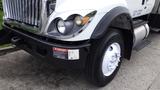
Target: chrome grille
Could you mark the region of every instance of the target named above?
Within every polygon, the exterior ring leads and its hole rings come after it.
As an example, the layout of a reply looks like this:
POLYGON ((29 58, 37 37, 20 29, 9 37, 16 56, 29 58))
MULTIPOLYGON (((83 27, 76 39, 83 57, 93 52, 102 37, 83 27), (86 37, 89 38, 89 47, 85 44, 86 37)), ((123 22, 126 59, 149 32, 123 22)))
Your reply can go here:
POLYGON ((4 14, 5 12, 4 17, 6 19, 8 19, 16 21, 27 24, 35 26, 39 26, 40 24, 40 19, 42 4, 42 0, 3 0, 3 4, 4 14))

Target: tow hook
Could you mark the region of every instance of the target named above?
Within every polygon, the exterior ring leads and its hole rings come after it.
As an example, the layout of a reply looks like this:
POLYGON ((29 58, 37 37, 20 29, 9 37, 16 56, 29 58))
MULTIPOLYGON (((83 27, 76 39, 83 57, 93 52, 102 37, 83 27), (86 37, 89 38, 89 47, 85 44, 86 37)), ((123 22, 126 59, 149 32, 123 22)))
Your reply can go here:
POLYGON ((11 38, 11 43, 16 44, 20 43, 22 40, 22 39, 16 36, 11 38))

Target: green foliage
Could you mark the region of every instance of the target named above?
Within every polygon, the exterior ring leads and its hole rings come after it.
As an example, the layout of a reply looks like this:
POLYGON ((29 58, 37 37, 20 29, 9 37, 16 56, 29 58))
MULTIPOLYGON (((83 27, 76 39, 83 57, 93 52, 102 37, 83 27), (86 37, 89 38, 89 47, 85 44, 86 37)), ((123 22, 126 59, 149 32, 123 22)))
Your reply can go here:
POLYGON ((0 0, 0 10, 3 10, 2 5, 2 0, 0 0))

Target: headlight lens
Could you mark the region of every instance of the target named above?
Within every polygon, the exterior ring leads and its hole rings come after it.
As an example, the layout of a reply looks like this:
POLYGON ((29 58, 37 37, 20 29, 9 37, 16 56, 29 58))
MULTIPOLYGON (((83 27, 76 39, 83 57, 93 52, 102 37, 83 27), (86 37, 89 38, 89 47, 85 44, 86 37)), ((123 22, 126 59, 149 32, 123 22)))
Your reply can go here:
POLYGON ((83 16, 77 16, 76 15, 75 20, 76 25, 86 25, 88 22, 89 24, 90 18, 89 16, 81 17, 83 16))
POLYGON ((80 16, 76 16, 74 21, 76 21, 74 22, 78 25, 81 25, 82 23, 82 18, 84 17, 80 16))
POLYGON ((65 23, 63 20, 59 20, 57 23, 57 29, 59 33, 64 34, 65 34, 66 30, 65 23))
POLYGON ((49 34, 46 34, 52 37, 63 38, 73 37, 78 34, 82 32, 84 29, 85 31, 85 29, 93 19, 94 15, 95 17, 96 11, 94 11, 90 13, 83 17, 84 16, 79 15, 75 14, 77 15, 73 15, 69 16, 66 20, 60 19, 62 18, 57 18, 51 23, 47 32, 49 34))

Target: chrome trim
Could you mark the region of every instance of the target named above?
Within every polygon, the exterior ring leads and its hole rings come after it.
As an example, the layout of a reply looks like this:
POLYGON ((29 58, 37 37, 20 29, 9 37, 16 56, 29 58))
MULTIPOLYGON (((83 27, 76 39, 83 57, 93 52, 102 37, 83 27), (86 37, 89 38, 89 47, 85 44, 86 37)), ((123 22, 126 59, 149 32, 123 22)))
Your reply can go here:
POLYGON ((42 3, 43 3, 42 6, 42 13, 41 18, 42 16, 41 21, 44 21, 40 23, 42 24, 40 25, 41 27, 41 32, 39 33, 43 33, 48 23, 49 17, 47 15, 47 7, 46 9, 47 5, 47 1, 49 0, 42 0, 41 4, 42 3))
MULTIPOLYGON (((50 0, 2 0, 3 4, 4 14, 5 12, 4 17, 4 23, 6 23, 10 22, 9 24, 19 26, 23 26, 23 25, 27 26, 31 28, 31 27, 37 32, 33 32, 34 33, 37 34, 41 34, 43 35, 44 30, 45 30, 48 23, 49 17, 51 16, 47 16, 47 2, 50 0), (16 8, 16 13, 12 10, 15 10, 15 8, 12 6, 14 6, 17 5, 15 6, 19 8, 17 10, 16 8), (26 8, 29 6, 31 6, 30 8, 26 8), (17 17, 15 18, 16 14, 18 14, 17 15, 17 17), (36 31, 35 29, 36 26, 36 31)), ((30 32, 32 32, 32 31, 33 30, 29 30, 25 27, 22 28, 25 29, 25 28, 30 32)), ((18 28, 22 29, 20 27, 18 28)))
POLYGON ((5 14, 4 15, 4 19, 7 20, 9 19, 15 21, 19 22, 19 24, 23 23, 33 26, 39 27, 40 25, 41 16, 42 8, 42 1, 44 0, 3 0, 3 6, 5 14))

